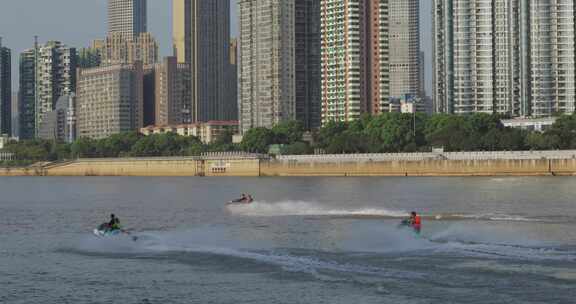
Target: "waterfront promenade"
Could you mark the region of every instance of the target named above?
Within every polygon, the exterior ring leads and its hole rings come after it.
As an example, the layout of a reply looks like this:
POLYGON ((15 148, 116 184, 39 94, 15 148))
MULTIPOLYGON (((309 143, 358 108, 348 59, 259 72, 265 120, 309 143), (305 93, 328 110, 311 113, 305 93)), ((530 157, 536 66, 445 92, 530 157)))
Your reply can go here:
POLYGON ((421 153, 324 155, 281 156, 271 157, 264 155, 233 153, 218 153, 195 157, 129 158, 112 158, 84 159, 55 163, 45 163, 23 168, 0 168, 0 176, 242 176, 259 177, 282 176, 571 176, 576 175, 576 150, 568 151, 535 151, 487 152, 421 153))

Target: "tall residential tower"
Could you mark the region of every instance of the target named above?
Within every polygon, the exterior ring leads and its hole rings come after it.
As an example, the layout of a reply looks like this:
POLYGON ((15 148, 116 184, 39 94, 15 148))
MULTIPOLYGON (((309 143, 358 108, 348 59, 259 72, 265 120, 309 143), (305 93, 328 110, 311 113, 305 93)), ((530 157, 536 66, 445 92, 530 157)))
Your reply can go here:
POLYGON ((295 119, 302 121, 305 127, 310 128, 318 127, 320 123, 320 25, 319 21, 320 11, 319 0, 278 1, 272 0, 239 0, 240 14, 239 61, 239 98, 241 130, 245 132, 253 127, 271 127, 280 122, 295 119))
POLYGON ((515 117, 522 116, 549 116, 557 112, 574 113, 576 99, 576 56, 574 44, 575 36, 575 6, 573 0, 549 0, 545 1, 523 0, 434 0, 434 93, 435 111, 462 114, 478 112, 503 114, 515 117))
POLYGON ((19 132, 18 132, 20 139, 32 139, 35 137, 36 119, 36 82, 36 63, 37 47, 26 50, 20 54, 19 67, 19 92, 18 96, 19 132))
POLYGON ((387 110, 390 96, 390 39, 389 35, 390 11, 390 0, 321 0, 322 53, 322 120, 324 124, 331 121, 349 121, 359 118, 362 113, 377 114, 387 110))
POLYGON ((421 83, 420 70, 423 70, 423 64, 420 58, 420 33, 419 10, 419 0, 394 0, 389 2, 389 41, 390 45, 389 49, 390 57, 390 97, 400 98, 405 95, 419 96, 423 98, 422 94, 421 83))
POLYGON ((0 135, 4 134, 11 135, 12 133, 12 128, 11 124, 12 120, 12 108, 11 104, 12 102, 11 85, 12 87, 11 78, 11 50, 8 48, 2 46, 2 39, 0 36, 0 135))
POLYGON ((191 92, 192 118, 194 122, 216 120, 237 120, 237 113, 236 93, 233 83, 237 80, 232 74, 233 70, 230 61, 230 0, 173 0, 173 41, 174 53, 179 63, 189 64, 191 72, 191 92))
POLYGON ((70 95, 76 90, 76 49, 68 47, 57 41, 50 41, 43 45, 38 47, 36 51, 35 76, 35 129, 37 134, 40 124, 44 117, 45 113, 53 111, 59 98, 64 95, 70 95))

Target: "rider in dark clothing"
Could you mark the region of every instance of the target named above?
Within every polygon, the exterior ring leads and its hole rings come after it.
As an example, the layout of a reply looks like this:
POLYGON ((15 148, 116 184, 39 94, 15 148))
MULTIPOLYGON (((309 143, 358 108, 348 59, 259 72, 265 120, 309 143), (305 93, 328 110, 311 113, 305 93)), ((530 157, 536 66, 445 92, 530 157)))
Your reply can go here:
POLYGON ((120 220, 113 214, 111 214, 110 219, 109 223, 108 221, 108 226, 110 230, 119 230, 120 228, 120 220))

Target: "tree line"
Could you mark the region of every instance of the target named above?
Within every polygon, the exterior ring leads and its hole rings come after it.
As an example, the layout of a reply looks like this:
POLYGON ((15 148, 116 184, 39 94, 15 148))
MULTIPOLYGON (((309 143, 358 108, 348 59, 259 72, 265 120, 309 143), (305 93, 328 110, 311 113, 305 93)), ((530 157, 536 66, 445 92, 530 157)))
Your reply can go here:
POLYGON ((205 152, 242 151, 256 153, 268 153, 271 146, 276 144, 281 154, 310 154, 317 150, 331 154, 368 153, 429 152, 434 147, 443 147, 445 151, 499 151, 576 149, 576 114, 560 116, 551 128, 543 132, 537 132, 505 127, 498 115, 478 114, 460 116, 443 114, 430 115, 420 114, 385 113, 377 116, 366 115, 353 122, 331 122, 313 133, 305 140, 305 131, 301 123, 294 121, 283 122, 271 128, 255 128, 248 131, 239 145, 232 143, 232 131, 226 131, 213 144, 203 144, 198 138, 191 136, 181 136, 173 133, 157 134, 145 136, 136 132, 120 133, 101 140, 81 138, 70 144, 37 139, 33 140, 13 141, 7 144, 3 151, 14 153, 16 159, 12 164, 22 164, 26 162, 51 161, 80 158, 113 157, 195 156, 205 152))
POLYGON ((299 123, 295 122, 282 123, 271 129, 259 128, 252 129, 245 134, 242 148, 246 151, 265 153, 269 145, 274 144, 286 145, 285 154, 306 154, 318 149, 330 154, 371 153, 428 152, 434 147, 442 147, 447 152, 468 151, 502 151, 576 149, 576 114, 560 116, 551 128, 543 132, 532 131, 506 127, 501 122, 502 116, 479 113, 468 115, 435 114, 430 116, 423 113, 412 114, 396 113, 384 113, 377 116, 364 115, 360 119, 350 122, 330 122, 313 134, 313 143, 301 141, 304 131, 299 123))

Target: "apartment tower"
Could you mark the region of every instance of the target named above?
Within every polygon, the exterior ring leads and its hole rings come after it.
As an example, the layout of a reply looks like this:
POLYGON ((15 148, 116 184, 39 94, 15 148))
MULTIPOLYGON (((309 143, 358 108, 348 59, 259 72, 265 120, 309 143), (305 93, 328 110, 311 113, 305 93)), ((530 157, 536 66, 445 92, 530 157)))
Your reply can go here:
POLYGON ((133 37, 145 32, 147 32, 147 0, 108 0, 108 34, 119 33, 126 35, 128 37, 133 37))
POLYGON ((135 131, 143 127, 144 114, 143 103, 143 68, 140 61, 133 64, 124 64, 80 70, 78 74, 78 86, 76 98, 77 128, 78 136, 96 139, 105 138, 115 134, 130 131, 135 131))
POLYGON ((280 1, 268 0, 239 0, 240 14, 239 61, 239 99, 241 131, 245 132, 254 127, 271 127, 280 122, 295 119, 300 120, 308 128, 318 127, 320 123, 320 45, 319 0, 280 1))
POLYGON ((147 96, 144 97, 145 125, 165 126, 170 125, 190 124, 192 121, 190 105, 190 69, 187 63, 178 63, 176 57, 166 57, 162 62, 145 68, 145 91, 147 96))
POLYGON ((63 95, 71 95, 76 90, 76 49, 68 47, 57 41, 50 41, 43 45, 38 47, 35 51, 36 62, 34 67, 35 69, 35 129, 37 134, 40 124, 44 117, 45 113, 53 111, 56 105, 56 101, 63 95))
POLYGON ((12 100, 11 85, 12 87, 11 78, 11 49, 2 46, 2 39, 0 36, 0 135, 6 134, 10 136, 12 133, 12 100))
POLYGON ((19 129, 19 135, 20 139, 32 139, 35 137, 36 117, 36 100, 35 102, 36 93, 35 89, 36 69, 36 58, 37 48, 26 50, 20 54, 19 69, 19 91, 18 95, 19 129))
POLYGON ((321 0, 321 51, 322 63, 321 67, 322 75, 322 124, 332 121, 350 121, 358 118, 364 113, 378 114, 388 109, 390 93, 390 46, 389 31, 390 9, 388 0, 321 0))
POLYGON ((419 0, 394 0, 389 2, 389 50, 390 56, 389 60, 390 64, 390 97, 399 98, 406 95, 417 96, 422 97, 420 70, 423 70, 422 62, 420 58, 420 32, 419 9, 419 0))
POLYGON ((236 78, 232 76, 233 72, 230 61, 230 0, 173 0, 173 41, 174 53, 179 63, 189 64, 191 73, 191 104, 193 122, 198 122, 214 120, 237 120, 237 113, 236 92, 233 88, 236 78))
POLYGON ((575 33, 575 9, 573 0, 549 0, 545 1, 525 0, 434 0, 434 99, 436 111, 459 114, 482 112, 503 114, 515 117, 533 116, 538 117, 550 116, 554 113, 574 113, 576 93, 576 84, 575 67, 576 57, 574 45, 575 33))

